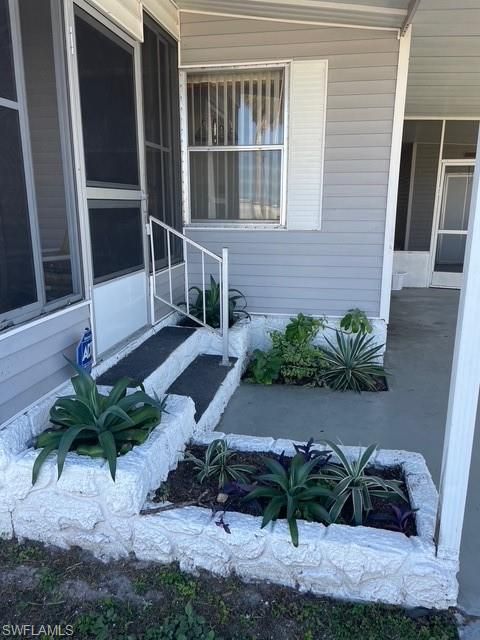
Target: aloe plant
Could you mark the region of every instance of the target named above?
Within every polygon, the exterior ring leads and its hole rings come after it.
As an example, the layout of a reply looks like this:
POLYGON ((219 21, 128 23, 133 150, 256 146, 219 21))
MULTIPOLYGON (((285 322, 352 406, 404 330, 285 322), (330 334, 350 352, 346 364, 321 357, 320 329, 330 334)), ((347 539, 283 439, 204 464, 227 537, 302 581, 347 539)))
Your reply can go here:
MULTIPOLYGON (((190 314, 203 321, 204 315, 204 298, 205 300, 205 320, 207 325, 214 328, 220 328, 221 322, 221 286, 216 281, 212 274, 210 277, 210 287, 205 290, 205 295, 202 288, 194 286, 189 289, 189 295, 194 294, 189 306, 190 314)), ((251 318, 246 310, 247 304, 246 299, 242 292, 236 289, 229 289, 228 295, 229 311, 229 326, 231 326, 238 320, 242 318, 251 318)), ((184 301, 180 306, 187 306, 184 301)))
POLYGON ((201 459, 195 456, 190 451, 185 454, 185 460, 192 463, 198 471, 197 476, 198 481, 202 483, 211 478, 218 478, 218 486, 220 490, 229 481, 234 481, 244 483, 248 482, 250 475, 256 471, 255 466, 235 462, 235 458, 236 452, 228 447, 227 441, 220 439, 216 439, 210 443, 205 452, 205 457, 201 459))
POLYGON ((303 453, 297 453, 287 466, 274 459, 265 457, 263 461, 269 472, 258 477, 259 486, 252 490, 243 500, 249 501, 254 500, 269 500, 263 512, 262 528, 281 517, 286 517, 293 545, 298 547, 299 537, 297 519, 299 518, 311 521, 330 523, 330 515, 324 503, 333 499, 332 493, 328 487, 315 472, 323 459, 315 457, 306 462, 303 453))
POLYGON ((372 509, 372 497, 388 498, 395 495, 406 501, 406 497, 401 488, 401 483, 396 480, 388 480, 375 475, 365 473, 366 469, 377 449, 377 445, 373 444, 369 446, 357 460, 350 462, 339 446, 329 440, 323 441, 338 458, 338 462, 327 464, 318 470, 318 477, 328 484, 332 491, 332 499, 328 509, 331 522, 336 522, 346 507, 350 504, 352 511, 352 520, 355 525, 361 525, 372 509))
POLYGON ((107 395, 100 393, 94 379, 83 369, 71 362, 77 373, 71 380, 75 394, 57 399, 50 411, 50 421, 53 425, 37 437, 35 447, 41 450, 34 463, 32 475, 32 484, 36 482, 41 468, 50 453, 57 451, 58 479, 62 474, 67 454, 71 449, 82 455, 105 458, 108 462, 112 479, 115 481, 117 457, 129 451, 136 445, 144 443, 155 426, 160 422, 162 413, 165 408, 165 400, 161 401, 146 394, 142 385, 138 385, 128 378, 121 378, 107 395), (133 386, 135 390, 127 395, 127 390, 133 386))

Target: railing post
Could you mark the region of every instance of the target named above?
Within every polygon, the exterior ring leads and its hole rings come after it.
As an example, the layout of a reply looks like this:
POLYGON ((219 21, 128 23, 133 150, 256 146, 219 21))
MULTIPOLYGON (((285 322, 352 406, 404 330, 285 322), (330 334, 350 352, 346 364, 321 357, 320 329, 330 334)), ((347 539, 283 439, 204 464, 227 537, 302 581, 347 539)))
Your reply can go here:
POLYGON ((221 303, 222 305, 222 340, 223 344, 222 355, 222 365, 226 366, 230 366, 229 353, 229 275, 228 252, 228 248, 222 248, 222 299, 221 303))
POLYGON ((478 319, 480 308, 480 135, 477 144, 477 156, 472 192, 467 241, 464 264, 463 284, 460 299, 453 359, 440 485, 439 527, 437 556, 458 563, 460 551, 474 439, 479 396, 480 366, 479 360, 480 346, 480 335, 478 329, 478 319))

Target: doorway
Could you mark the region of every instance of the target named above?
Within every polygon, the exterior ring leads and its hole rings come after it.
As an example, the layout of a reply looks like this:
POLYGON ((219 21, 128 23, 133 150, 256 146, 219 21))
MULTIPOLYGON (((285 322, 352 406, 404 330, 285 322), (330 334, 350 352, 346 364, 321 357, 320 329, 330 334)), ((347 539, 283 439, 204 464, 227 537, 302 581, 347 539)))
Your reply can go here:
POLYGON ((434 222, 434 239, 431 257, 432 273, 431 286, 458 288, 462 287, 464 259, 468 229, 469 216, 474 168, 474 162, 456 161, 443 161, 441 171, 434 222))
POLYGON ((67 32, 71 33, 75 60, 73 67, 75 112, 79 149, 84 150, 79 161, 82 177, 79 185, 82 192, 86 279, 93 303, 93 318, 96 356, 102 355, 148 324, 147 245, 145 230, 145 174, 143 148, 143 129, 140 125, 141 86, 140 45, 82 0, 67 4, 67 32))

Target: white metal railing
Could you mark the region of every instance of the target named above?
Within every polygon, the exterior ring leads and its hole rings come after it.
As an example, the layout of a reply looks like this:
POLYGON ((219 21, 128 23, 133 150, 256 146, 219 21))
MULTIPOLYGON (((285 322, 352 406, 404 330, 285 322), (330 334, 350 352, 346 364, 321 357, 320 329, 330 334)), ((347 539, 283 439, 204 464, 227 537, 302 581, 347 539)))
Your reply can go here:
POLYGON ((148 231, 149 235, 153 269, 152 270, 150 292, 151 298, 152 318, 155 323, 155 300, 160 301, 185 316, 222 336, 222 365, 229 365, 229 289, 228 248, 223 248, 221 257, 204 247, 155 217, 149 215, 148 231), (207 323, 206 300, 205 256, 207 256, 218 265, 220 293, 220 328, 214 328, 207 323), (200 251, 201 259, 201 286, 203 306, 201 319, 191 314, 189 294, 190 288, 190 279, 188 253, 188 246, 200 251), (179 238, 182 242, 184 274, 183 282, 185 306, 184 307, 174 301, 172 269, 177 266, 172 264, 172 236, 179 238), (166 235, 167 265, 166 269, 156 270, 155 243, 155 231, 157 227, 162 228, 166 235), (164 271, 168 273, 168 299, 158 293, 157 276, 164 271))

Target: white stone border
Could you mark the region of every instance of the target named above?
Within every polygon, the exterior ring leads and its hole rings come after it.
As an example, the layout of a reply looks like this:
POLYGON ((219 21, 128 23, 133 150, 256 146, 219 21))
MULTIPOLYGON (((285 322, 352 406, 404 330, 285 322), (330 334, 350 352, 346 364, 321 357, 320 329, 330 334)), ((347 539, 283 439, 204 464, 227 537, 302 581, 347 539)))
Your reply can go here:
MULTIPOLYGON (((194 403, 190 398, 171 395, 168 399, 160 424, 154 429, 145 443, 135 447, 117 460, 116 481, 112 481, 106 460, 94 459, 71 452, 67 455, 62 476, 57 480, 56 455, 49 456, 42 467, 36 484, 32 486, 32 468, 39 451, 32 448, 33 439, 41 430, 31 416, 24 416, 23 422, 16 421, 0 432, 0 534, 4 537, 23 537, 66 547, 77 545, 104 557, 115 557, 128 553, 128 543, 124 538, 132 526, 132 518, 139 513, 149 492, 157 488, 175 466, 194 430, 194 403)), ((49 422, 43 422, 44 429, 49 422)))
MULTIPOLYGON (((402 466, 412 505, 417 509, 417 536, 408 538, 402 534, 373 528, 332 525, 328 527, 314 523, 299 522, 299 548, 293 547, 286 522, 279 522, 261 530, 261 518, 239 513, 226 513, 225 520, 230 526, 230 535, 217 525, 207 509, 192 507, 150 515, 136 520, 133 550, 139 558, 165 562, 178 561, 184 570, 191 571, 202 568, 223 576, 234 573, 248 580, 265 580, 321 595, 360 601, 377 601, 409 607, 424 607, 432 609, 445 609, 456 604, 458 585, 455 577, 458 567, 437 558, 433 539, 438 495, 423 457, 416 453, 382 450, 376 454, 375 463, 381 466, 402 466)), ((194 439, 197 444, 207 444, 217 438, 225 438, 233 449, 245 451, 268 451, 294 453, 293 442, 286 440, 211 433, 194 439)), ((365 449, 358 447, 341 447, 348 458, 355 459, 365 449)))
MULTIPOLYGON (((140 516, 141 509, 151 507, 146 494, 156 489, 176 465, 195 429, 193 401, 188 398, 170 395, 167 405, 168 412, 145 444, 137 447, 118 460, 117 480, 113 484, 106 462, 69 453, 61 480, 56 480, 56 461, 54 455, 45 462, 36 486, 31 485, 32 468, 37 452, 28 447, 37 430, 27 415, 22 424, 0 431, 0 532, 2 536, 33 539, 62 547, 79 546, 106 560, 134 554, 140 559, 164 563, 178 561, 182 569, 192 571, 203 568, 222 576, 235 573, 246 580, 264 580, 323 595, 361 601, 377 601, 406 606, 444 609, 456 603, 458 585, 455 577, 458 567, 436 557, 433 539, 438 496, 423 458, 419 454, 396 451, 379 451, 374 461, 380 465, 402 465, 412 505, 418 508, 417 521, 418 536, 410 538, 398 533, 369 528, 299 522, 299 548, 293 547, 286 522, 280 521, 261 530, 261 518, 239 513, 226 513, 225 520, 230 526, 230 535, 216 524, 209 509, 191 507, 140 516)), ((217 438, 226 438, 232 448, 247 451, 272 451, 293 454, 293 443, 287 440, 208 433, 195 435, 195 442, 206 444, 217 438)), ((347 457, 356 458, 363 449, 358 447, 343 447, 347 457)))
MULTIPOLYGON (((258 349, 265 351, 270 349, 272 345, 269 332, 276 331, 284 332, 287 325, 292 319, 296 317, 296 313, 289 316, 261 315, 253 314, 251 320, 249 331, 249 350, 252 351, 258 349)), ((327 320, 330 329, 326 329, 318 333, 313 342, 316 346, 326 346, 325 338, 328 338, 331 342, 335 343, 335 333, 331 329, 339 329, 341 318, 337 317, 329 316, 327 320)), ((387 337, 387 326, 384 320, 377 319, 370 319, 373 328, 372 335, 377 343, 384 345, 381 355, 383 356, 387 337)))

